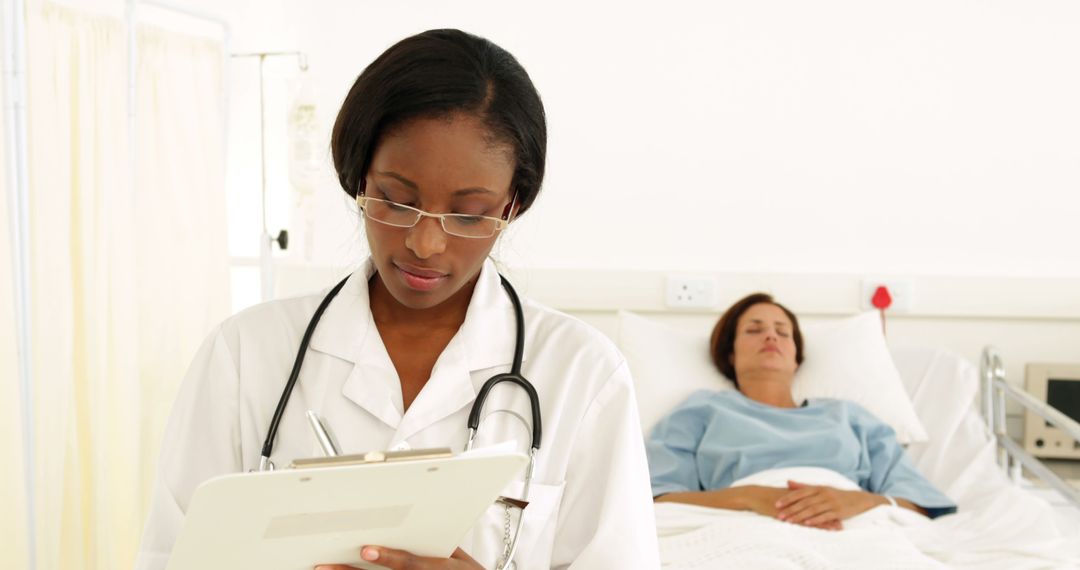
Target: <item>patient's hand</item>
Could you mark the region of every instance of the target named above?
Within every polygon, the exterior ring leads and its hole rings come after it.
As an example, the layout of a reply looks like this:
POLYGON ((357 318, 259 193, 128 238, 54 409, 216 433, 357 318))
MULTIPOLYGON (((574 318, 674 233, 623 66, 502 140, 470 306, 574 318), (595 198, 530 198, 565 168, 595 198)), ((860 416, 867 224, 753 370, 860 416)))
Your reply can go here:
MULTIPOLYGON (((780 499, 790 493, 790 489, 753 485, 747 485, 707 491, 677 492, 665 494, 655 498, 655 502, 675 502, 730 510, 751 511, 775 519, 780 512, 776 505, 780 499)), ((803 524, 827 530, 839 530, 843 528, 839 520, 825 522, 821 524, 803 524)))
POLYGON ((840 525, 842 521, 866 511, 887 501, 882 497, 863 491, 846 491, 826 486, 809 485, 789 480, 788 488, 775 504, 777 518, 784 521, 808 526, 821 527, 825 525, 840 525))
MULTIPOLYGON (((445 569, 449 570, 482 569, 480 565, 471 557, 458 547, 449 559, 416 556, 406 551, 372 546, 366 546, 361 549, 361 557, 365 560, 393 570, 410 569, 414 570, 429 569, 445 569)), ((356 570, 355 567, 344 565, 318 565, 315 570, 356 570)))
POLYGON ((738 494, 744 508, 762 515, 775 518, 778 514, 777 503, 789 491, 781 488, 753 485, 731 487, 726 491, 738 494))
MULTIPOLYGON (((748 509, 762 515, 774 518, 780 518, 780 506, 784 497, 790 494, 790 489, 752 485, 748 486, 733 487, 729 490, 739 492, 742 496, 748 509)), ((812 523, 808 521, 800 524, 826 530, 842 530, 842 523, 838 520, 826 520, 819 523, 812 523)))

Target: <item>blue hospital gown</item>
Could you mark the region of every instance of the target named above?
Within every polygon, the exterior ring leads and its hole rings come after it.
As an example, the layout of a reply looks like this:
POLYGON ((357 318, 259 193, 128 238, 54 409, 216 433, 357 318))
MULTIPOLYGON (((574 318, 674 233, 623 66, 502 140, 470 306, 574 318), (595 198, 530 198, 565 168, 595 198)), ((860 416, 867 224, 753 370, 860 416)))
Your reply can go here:
POLYGON ((939 491, 916 470, 897 441, 894 430, 857 404, 849 401, 830 399, 813 399, 797 409, 779 408, 754 401, 735 389, 721 392, 697 391, 654 427, 646 443, 654 496, 675 492, 725 489, 737 480, 767 469, 789 467, 819 467, 833 470, 845 476, 869 492, 906 499, 926 510, 931 518, 957 512, 956 504, 939 491))

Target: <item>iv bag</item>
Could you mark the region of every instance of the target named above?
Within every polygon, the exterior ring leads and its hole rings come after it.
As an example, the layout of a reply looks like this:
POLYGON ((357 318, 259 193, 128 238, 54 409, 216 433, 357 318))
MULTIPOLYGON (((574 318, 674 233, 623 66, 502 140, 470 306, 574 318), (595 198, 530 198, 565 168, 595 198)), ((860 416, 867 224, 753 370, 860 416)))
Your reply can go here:
POLYGON ((315 191, 320 173, 323 167, 326 150, 318 134, 316 108, 308 81, 302 80, 290 109, 288 118, 289 160, 289 179, 295 191, 303 197, 310 195, 315 191))
POLYGON ((316 106, 309 82, 302 76, 288 112, 288 173, 293 192, 291 226, 293 230, 290 240, 295 244, 291 249, 291 255, 298 256, 305 261, 312 262, 314 251, 314 196, 326 166, 327 148, 318 133, 316 106))

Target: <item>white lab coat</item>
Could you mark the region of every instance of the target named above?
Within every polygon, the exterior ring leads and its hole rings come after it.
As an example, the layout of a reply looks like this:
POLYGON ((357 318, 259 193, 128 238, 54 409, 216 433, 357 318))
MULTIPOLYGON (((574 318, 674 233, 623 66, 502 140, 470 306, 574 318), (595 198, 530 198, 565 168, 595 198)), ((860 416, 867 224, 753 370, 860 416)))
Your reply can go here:
MULTIPOLYGON (((625 359, 607 338, 578 320, 523 298, 526 333, 522 374, 535 385, 541 402, 543 436, 516 558, 519 569, 562 568, 659 568, 649 476, 630 375, 625 359)), ((396 448, 465 447, 468 413, 482 384, 493 375, 510 370, 516 332, 512 306, 492 262, 485 263, 463 324, 434 365, 431 378, 404 415, 399 380, 370 313, 367 282, 374 269, 370 262, 355 272, 325 312, 312 337, 299 379, 281 422, 271 460, 284 467, 293 459, 322 455, 304 414, 310 409, 320 413, 343 453, 396 448)), ((261 304, 224 321, 204 342, 182 384, 166 429, 152 503, 136 566, 140 570, 163 569, 196 486, 214 476, 256 469, 269 422, 292 366, 303 332, 325 292, 261 304)), ((493 506, 463 540, 461 547, 486 567, 493 567, 503 547, 503 510, 493 506)), ((530 429, 510 414, 496 413, 481 423, 476 446, 514 439, 526 450, 530 429)), ((505 382, 490 393, 484 412, 510 409, 529 419, 528 399, 521 389, 505 382)), ((520 497, 520 479, 502 494, 520 497)))

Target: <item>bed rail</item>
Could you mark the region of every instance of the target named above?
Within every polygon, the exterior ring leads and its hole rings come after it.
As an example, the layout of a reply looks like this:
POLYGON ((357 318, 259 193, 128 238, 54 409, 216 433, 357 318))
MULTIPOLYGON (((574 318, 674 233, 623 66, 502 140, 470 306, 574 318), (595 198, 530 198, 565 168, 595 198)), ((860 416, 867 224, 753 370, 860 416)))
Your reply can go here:
POLYGON ((1063 413, 1006 382, 1003 364, 997 349, 988 345, 982 352, 980 367, 983 415, 997 443, 999 465, 1008 471, 1015 483, 1020 481, 1022 468, 1026 468, 1042 481, 1062 494, 1076 506, 1080 508, 1080 490, 1068 483, 1029 453, 1022 446, 1008 436, 1006 428, 1006 402, 1011 399, 1063 431, 1076 440, 1080 442, 1080 424, 1063 413))

